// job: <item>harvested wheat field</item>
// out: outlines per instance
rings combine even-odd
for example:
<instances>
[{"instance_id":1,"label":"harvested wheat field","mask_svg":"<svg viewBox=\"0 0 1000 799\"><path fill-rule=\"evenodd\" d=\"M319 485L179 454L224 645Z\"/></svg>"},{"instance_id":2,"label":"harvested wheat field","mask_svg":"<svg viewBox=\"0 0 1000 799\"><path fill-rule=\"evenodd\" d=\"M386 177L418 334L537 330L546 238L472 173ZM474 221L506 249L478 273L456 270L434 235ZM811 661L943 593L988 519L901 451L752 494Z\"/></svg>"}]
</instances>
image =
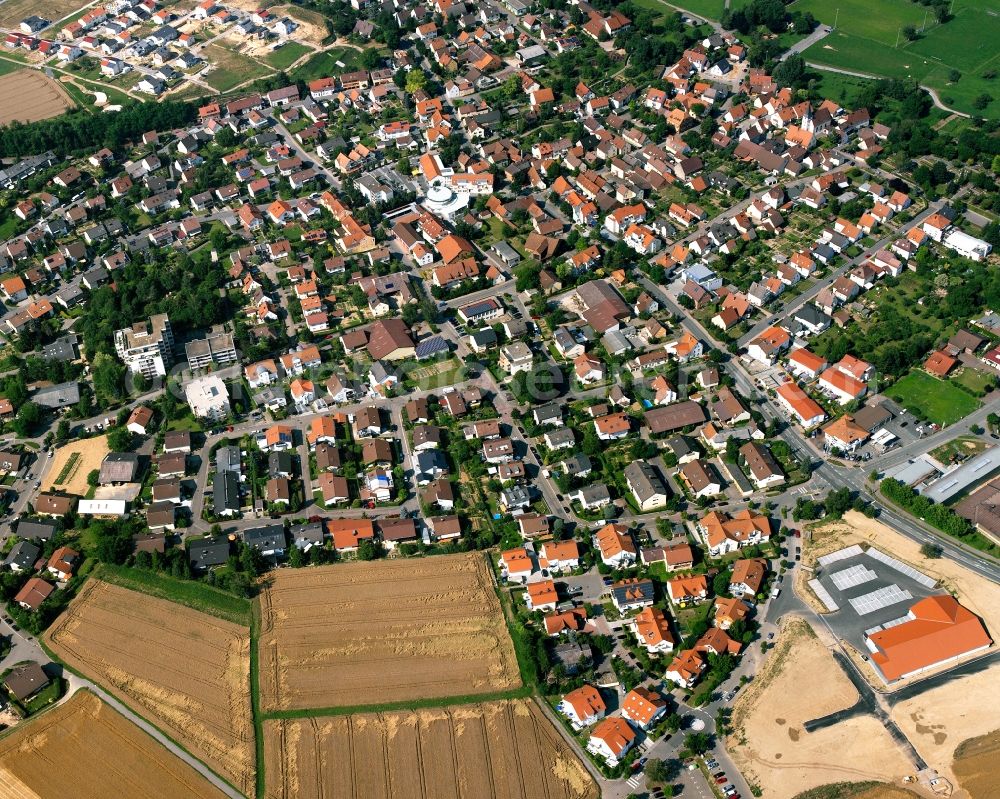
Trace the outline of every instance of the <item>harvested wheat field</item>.
<instances>
[{"instance_id":1,"label":"harvested wheat field","mask_svg":"<svg viewBox=\"0 0 1000 799\"><path fill-rule=\"evenodd\" d=\"M341 707L503 691L520 685L518 666L488 566L480 553L417 559L349 563L305 570L279 570L268 588L260 594L261 630L259 641L261 703L264 711Z\"/></svg>"},{"instance_id":2,"label":"harvested wheat field","mask_svg":"<svg viewBox=\"0 0 1000 799\"><path fill-rule=\"evenodd\" d=\"M223 794L189 766L90 692L80 691L63 704L18 727L0 741L0 795L8 799L46 799L50 797L114 797L118 799L222 799Z\"/></svg>"},{"instance_id":3,"label":"harvested wheat field","mask_svg":"<svg viewBox=\"0 0 1000 799\"><path fill-rule=\"evenodd\" d=\"M41 491L55 490L84 497L90 489L86 479L91 471L100 469L102 461L109 451L106 435L78 440L56 449L53 454L52 461L42 482Z\"/></svg>"},{"instance_id":4,"label":"harvested wheat field","mask_svg":"<svg viewBox=\"0 0 1000 799\"><path fill-rule=\"evenodd\" d=\"M890 782L912 772L910 763L879 722L872 716L859 716L811 733L804 732L803 723L850 706L857 700L857 691L827 649L804 620L793 620L781 628L775 649L747 691L737 700L733 714L734 731L727 743L737 764L750 781L760 786L766 796L790 797L810 788L839 782L872 780Z\"/></svg>"},{"instance_id":5,"label":"harvested wheat field","mask_svg":"<svg viewBox=\"0 0 1000 799\"><path fill-rule=\"evenodd\" d=\"M970 799L984 799L996 795L998 770L997 762L1000 755L1000 730L994 730L988 734L965 741L956 750L953 765L953 771L961 787L953 796L957 799L966 796Z\"/></svg>"},{"instance_id":6,"label":"harvested wheat field","mask_svg":"<svg viewBox=\"0 0 1000 799\"><path fill-rule=\"evenodd\" d=\"M248 792L254 783L254 741L249 692L249 631L239 626L176 604L92 579L46 634L46 642L57 655L75 669L87 675L128 704L241 790Z\"/></svg>"},{"instance_id":7,"label":"harvested wheat field","mask_svg":"<svg viewBox=\"0 0 1000 799\"><path fill-rule=\"evenodd\" d=\"M49 78L41 72L31 69L22 69L0 77L0 126L14 121L31 122L42 120L59 115L75 105L58 83Z\"/></svg>"},{"instance_id":8,"label":"harvested wheat field","mask_svg":"<svg viewBox=\"0 0 1000 799\"><path fill-rule=\"evenodd\" d=\"M599 791L589 774L532 700L513 700L437 709L288 720L265 721L266 799L310 799L314 797L364 797L368 799L538 799L598 799Z\"/></svg>"},{"instance_id":9,"label":"harvested wheat field","mask_svg":"<svg viewBox=\"0 0 1000 799\"><path fill-rule=\"evenodd\" d=\"M986 796L976 764L986 762L982 757L968 761L967 779L971 778L971 784L967 787L959 775L959 760L956 750L969 748L962 742L993 733L994 755L1000 754L1000 736L995 733L998 725L995 702L983 701L985 697L993 697L1000 682L1000 662L982 671L955 679L897 704L892 708L891 716L923 758L949 780L956 781L969 792L956 791L955 796ZM998 772L994 761L994 783ZM981 752L984 744L972 748Z\"/></svg>"}]
</instances>

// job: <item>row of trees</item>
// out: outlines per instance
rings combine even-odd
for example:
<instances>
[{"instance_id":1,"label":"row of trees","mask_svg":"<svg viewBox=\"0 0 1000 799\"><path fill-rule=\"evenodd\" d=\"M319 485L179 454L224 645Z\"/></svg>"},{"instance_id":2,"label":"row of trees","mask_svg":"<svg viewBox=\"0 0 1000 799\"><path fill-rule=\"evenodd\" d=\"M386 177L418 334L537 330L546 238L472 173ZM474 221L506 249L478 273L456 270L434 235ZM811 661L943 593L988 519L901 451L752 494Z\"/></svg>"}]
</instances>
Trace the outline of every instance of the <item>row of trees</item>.
<instances>
[{"instance_id":1,"label":"row of trees","mask_svg":"<svg viewBox=\"0 0 1000 799\"><path fill-rule=\"evenodd\" d=\"M88 151L106 146L119 152L126 143L139 141L143 133L152 130L170 130L188 125L197 119L197 106L193 103L170 101L158 102L151 101L126 105L116 114L92 114L84 110L72 111L56 118L30 123L14 122L0 129L0 152L6 157L22 157L52 150L61 155Z\"/></svg>"}]
</instances>

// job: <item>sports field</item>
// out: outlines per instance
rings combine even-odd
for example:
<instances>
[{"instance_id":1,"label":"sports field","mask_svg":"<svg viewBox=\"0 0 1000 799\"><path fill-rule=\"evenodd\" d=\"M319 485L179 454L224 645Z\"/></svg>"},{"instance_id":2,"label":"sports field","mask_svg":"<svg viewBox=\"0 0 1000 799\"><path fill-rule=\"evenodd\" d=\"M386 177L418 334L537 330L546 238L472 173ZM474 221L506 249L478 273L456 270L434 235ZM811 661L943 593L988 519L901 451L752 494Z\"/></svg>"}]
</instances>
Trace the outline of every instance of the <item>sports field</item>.
<instances>
[{"instance_id":1,"label":"sports field","mask_svg":"<svg viewBox=\"0 0 1000 799\"><path fill-rule=\"evenodd\" d=\"M953 6L953 16L944 23L938 23L932 9L907 0L839 0L835 3L818 0L796 0L789 10L809 11L822 23L836 26L835 31L805 51L805 59L818 64L897 78L910 77L936 90L944 103L960 111L992 118L1000 118L1000 79L992 75L1000 69L1000 0L956 0ZM976 108L973 103L979 94L997 97L984 108ZM908 41L902 31L908 25L915 26L919 35L915 41ZM951 80L954 69L961 73L957 81Z\"/></svg>"}]
</instances>

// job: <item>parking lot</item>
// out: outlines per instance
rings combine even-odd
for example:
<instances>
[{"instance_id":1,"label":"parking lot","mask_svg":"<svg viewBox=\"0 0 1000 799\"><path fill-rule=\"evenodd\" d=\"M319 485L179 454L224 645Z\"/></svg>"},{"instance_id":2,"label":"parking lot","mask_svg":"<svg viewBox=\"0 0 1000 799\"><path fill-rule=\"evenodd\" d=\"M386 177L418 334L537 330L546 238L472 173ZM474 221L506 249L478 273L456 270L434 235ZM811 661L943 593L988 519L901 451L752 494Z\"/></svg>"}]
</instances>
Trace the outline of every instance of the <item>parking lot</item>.
<instances>
[{"instance_id":1,"label":"parking lot","mask_svg":"<svg viewBox=\"0 0 1000 799\"><path fill-rule=\"evenodd\" d=\"M941 592L935 589L933 581L901 564L896 568L888 555L872 548L865 552L859 547L851 547L820 559L813 579L809 584L823 603L830 607L831 601L838 609L823 618L836 635L864 653L868 651L865 641L865 632L893 623L906 616L911 606L924 597ZM819 582L819 591L814 585Z\"/></svg>"}]
</instances>

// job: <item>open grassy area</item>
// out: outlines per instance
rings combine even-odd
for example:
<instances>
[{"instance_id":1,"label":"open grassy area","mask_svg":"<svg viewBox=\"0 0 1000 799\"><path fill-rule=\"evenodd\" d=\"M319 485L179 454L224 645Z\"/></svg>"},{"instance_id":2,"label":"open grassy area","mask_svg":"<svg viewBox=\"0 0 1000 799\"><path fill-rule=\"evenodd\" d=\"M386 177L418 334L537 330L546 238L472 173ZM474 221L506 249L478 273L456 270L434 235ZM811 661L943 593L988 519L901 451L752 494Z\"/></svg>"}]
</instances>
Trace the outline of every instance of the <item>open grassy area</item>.
<instances>
[{"instance_id":1,"label":"open grassy area","mask_svg":"<svg viewBox=\"0 0 1000 799\"><path fill-rule=\"evenodd\" d=\"M791 10L809 11L822 22L831 25L837 22L837 29L805 51L806 58L815 63L897 78L910 77L936 90L944 103L961 111L993 118L1000 117L1000 98L983 109L976 109L972 103L979 94L997 94L997 78L986 77L1000 65L1000 53L995 44L1000 38L1000 2L996 0L968 0L954 3L953 17L943 24L937 22L932 11L908 0L878 0L874 8L861 0L827 3L822 0L796 0ZM900 31L909 24L921 29L926 19L927 27L914 42L908 41ZM951 82L953 69L962 73L957 81Z\"/></svg>"},{"instance_id":2,"label":"open grassy area","mask_svg":"<svg viewBox=\"0 0 1000 799\"><path fill-rule=\"evenodd\" d=\"M202 54L214 67L210 73L205 77L205 81L214 88L221 92L226 92L247 81L266 76L271 71L256 60L213 42L205 47Z\"/></svg>"},{"instance_id":3,"label":"open grassy area","mask_svg":"<svg viewBox=\"0 0 1000 799\"><path fill-rule=\"evenodd\" d=\"M328 51L315 55L293 71L291 77L295 80L309 81L320 78L338 75L344 72L360 69L360 51L352 48L342 47L337 47ZM342 62L343 66L337 64Z\"/></svg>"},{"instance_id":4,"label":"open grassy area","mask_svg":"<svg viewBox=\"0 0 1000 799\"><path fill-rule=\"evenodd\" d=\"M952 424L977 409L980 403L967 393L945 381L939 379L919 370L912 370L888 390L888 395L912 412L917 413L930 421L943 426Z\"/></svg>"},{"instance_id":5,"label":"open grassy area","mask_svg":"<svg viewBox=\"0 0 1000 799\"><path fill-rule=\"evenodd\" d=\"M268 64L278 70L285 70L301 57L310 52L310 48L297 42L289 41L280 48L271 52L266 59Z\"/></svg>"},{"instance_id":6,"label":"open grassy area","mask_svg":"<svg viewBox=\"0 0 1000 799\"><path fill-rule=\"evenodd\" d=\"M967 367L960 370L949 378L951 382L959 384L974 394L978 395L987 391L996 384L994 376L973 368Z\"/></svg>"}]
</instances>

